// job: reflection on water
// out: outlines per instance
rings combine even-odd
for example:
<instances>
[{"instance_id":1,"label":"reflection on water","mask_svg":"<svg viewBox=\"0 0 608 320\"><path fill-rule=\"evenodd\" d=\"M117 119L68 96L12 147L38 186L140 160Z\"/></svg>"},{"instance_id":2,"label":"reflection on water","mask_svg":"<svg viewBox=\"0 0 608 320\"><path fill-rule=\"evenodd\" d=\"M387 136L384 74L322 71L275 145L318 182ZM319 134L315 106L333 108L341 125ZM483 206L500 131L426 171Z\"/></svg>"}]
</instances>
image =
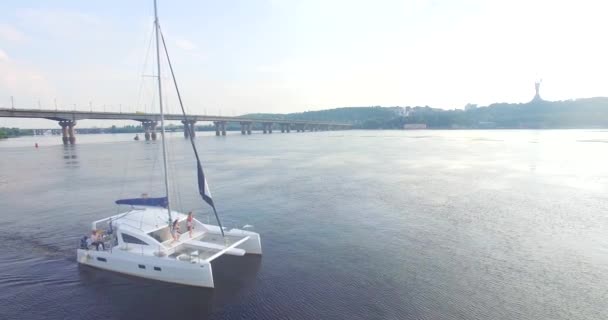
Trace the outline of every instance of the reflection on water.
<instances>
[{"instance_id":1,"label":"reflection on water","mask_svg":"<svg viewBox=\"0 0 608 320\"><path fill-rule=\"evenodd\" d=\"M74 144L67 144L63 145L63 155L64 163L66 167L77 168L79 167L78 154L78 146Z\"/></svg>"}]
</instances>

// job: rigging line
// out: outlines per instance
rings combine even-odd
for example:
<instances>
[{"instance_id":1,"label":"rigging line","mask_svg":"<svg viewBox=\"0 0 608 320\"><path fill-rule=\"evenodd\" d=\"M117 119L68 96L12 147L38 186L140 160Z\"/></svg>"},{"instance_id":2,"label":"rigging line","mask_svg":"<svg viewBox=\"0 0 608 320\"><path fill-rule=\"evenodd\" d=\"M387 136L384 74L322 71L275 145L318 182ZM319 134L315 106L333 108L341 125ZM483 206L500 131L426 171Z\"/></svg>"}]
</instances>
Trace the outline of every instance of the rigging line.
<instances>
[{"instance_id":1,"label":"rigging line","mask_svg":"<svg viewBox=\"0 0 608 320\"><path fill-rule=\"evenodd\" d=\"M148 141L147 144L150 145L150 149L152 153L152 167L150 172L153 173L148 176L148 190L153 190L157 186L153 183L159 179L153 174L156 172L156 168L158 161L160 149L157 144L153 141Z\"/></svg>"},{"instance_id":2,"label":"rigging line","mask_svg":"<svg viewBox=\"0 0 608 320\"><path fill-rule=\"evenodd\" d=\"M159 149L161 148L156 147L156 143L152 143L151 141L146 141L146 145L150 145L150 148L146 148L143 150L152 150L152 167L150 172L154 173L156 168L156 165L158 161L158 157ZM148 190L152 190L154 181L158 181L157 180L153 173L148 176ZM155 103L156 99L156 95L153 95L151 103L151 108Z\"/></svg>"},{"instance_id":3,"label":"rigging line","mask_svg":"<svg viewBox=\"0 0 608 320\"><path fill-rule=\"evenodd\" d=\"M167 156L167 165L168 175L171 180L171 187L170 192L172 201L174 205L172 209L181 208L180 199L177 198L176 190L179 188L176 165L175 161L176 157L175 149L172 143L168 143L166 146L167 150L166 154ZM172 106L169 102L170 90L168 86L164 86L163 89L164 107L167 114L171 113ZM169 140L171 134L166 130L165 134ZM166 76L164 80L168 80Z\"/></svg>"},{"instance_id":4,"label":"rigging line","mask_svg":"<svg viewBox=\"0 0 608 320\"><path fill-rule=\"evenodd\" d=\"M167 197L167 204L168 224L170 227L173 221L171 211L171 203L169 199L169 194L170 190L168 178L167 165L166 140L164 121L164 115L162 93L161 68L160 53L160 47L159 38L160 28L158 16L157 11L157 5L156 0L154 0L155 31L156 45L156 61L157 67L159 103L160 109L161 131L163 155L164 182L165 186L165 193Z\"/></svg>"},{"instance_id":5,"label":"rigging line","mask_svg":"<svg viewBox=\"0 0 608 320\"><path fill-rule=\"evenodd\" d=\"M171 143L167 145L168 149L168 155L170 160L169 163L169 171L173 180L172 189L172 197L174 205L174 209L179 207L179 211L183 211L183 206L180 191L180 185L179 181L181 180L179 174L178 167L177 158L178 152L177 154L175 144Z\"/></svg>"},{"instance_id":6,"label":"rigging line","mask_svg":"<svg viewBox=\"0 0 608 320\"><path fill-rule=\"evenodd\" d=\"M147 177L147 180L143 179L144 185L142 186L147 188L147 193L151 194L151 191L156 189L154 182L160 180L155 175L157 165L159 156L160 149L154 140L146 140L144 143L144 152L143 157L140 162L144 164L143 169L146 169L147 160L152 160L152 164L150 169L150 173ZM156 102L157 97L154 93L151 96L151 101L149 101L150 110L154 110ZM145 135L145 129L143 123L141 123L141 129L143 132L144 137ZM145 112L148 111L146 107Z\"/></svg>"},{"instance_id":7,"label":"rigging line","mask_svg":"<svg viewBox=\"0 0 608 320\"><path fill-rule=\"evenodd\" d=\"M168 63L178 99L185 122L187 123L187 117L182 100L181 95L179 90L174 72L168 52L165 40L162 31L158 25L158 31L160 35L167 60ZM200 191L200 175L203 171L199 156L194 142L194 137L193 126L188 125L187 127L189 132L189 139L191 143L197 162L199 177L199 193ZM212 208L222 235L225 239L223 228L213 201L211 197L205 195L205 192L202 192L201 196ZM204 183L204 189L208 189L206 181Z\"/></svg>"},{"instance_id":8,"label":"rigging line","mask_svg":"<svg viewBox=\"0 0 608 320\"><path fill-rule=\"evenodd\" d=\"M131 160L134 148L128 148L127 154L126 155L126 159L123 167L123 171L120 190L120 198L123 198L124 194L125 185L125 181L128 180L130 171L129 168L131 165ZM120 209L120 206L116 205L117 213L118 213Z\"/></svg>"},{"instance_id":9,"label":"rigging line","mask_svg":"<svg viewBox=\"0 0 608 320\"><path fill-rule=\"evenodd\" d=\"M178 168L176 146L172 143L167 144L167 145L168 169L169 175L172 179L171 198L174 205L173 208L179 208L178 212L179 211L183 212L183 205L179 181L180 181L179 176ZM165 106L165 110L171 111L173 106L169 104L169 99L170 91L166 85L163 89L164 91ZM167 132L167 136L174 135Z\"/></svg>"},{"instance_id":10,"label":"rigging line","mask_svg":"<svg viewBox=\"0 0 608 320\"><path fill-rule=\"evenodd\" d=\"M139 78L139 86L136 101L135 107L139 107L139 103L140 103L142 99L144 83L145 83L144 79L144 72L148 63L148 61L150 54L152 42L153 37L154 27L150 30L148 45L147 48L146 53L144 56L144 61L142 65L140 70L141 70ZM145 109L144 112L146 111Z\"/></svg>"}]
</instances>

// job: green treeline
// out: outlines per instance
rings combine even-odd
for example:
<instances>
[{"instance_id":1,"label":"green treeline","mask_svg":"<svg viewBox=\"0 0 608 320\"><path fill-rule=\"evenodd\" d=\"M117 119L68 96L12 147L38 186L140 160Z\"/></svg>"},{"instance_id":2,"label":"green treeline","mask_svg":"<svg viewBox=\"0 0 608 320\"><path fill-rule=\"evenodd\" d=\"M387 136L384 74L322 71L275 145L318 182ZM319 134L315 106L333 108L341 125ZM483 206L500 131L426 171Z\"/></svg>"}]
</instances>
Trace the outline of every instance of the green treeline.
<instances>
[{"instance_id":1,"label":"green treeline","mask_svg":"<svg viewBox=\"0 0 608 320\"><path fill-rule=\"evenodd\" d=\"M352 124L357 128L367 128L372 129L398 127L399 117L402 115L404 108L398 107L385 107L375 106L373 107L349 107L298 113L282 114L251 114L243 115L242 117L258 119L265 118L287 120L302 120L347 123Z\"/></svg>"},{"instance_id":2,"label":"green treeline","mask_svg":"<svg viewBox=\"0 0 608 320\"><path fill-rule=\"evenodd\" d=\"M10 128L0 127L0 139L12 137L16 137L26 135L32 135L34 130L28 129Z\"/></svg>"},{"instance_id":3,"label":"green treeline","mask_svg":"<svg viewBox=\"0 0 608 320\"><path fill-rule=\"evenodd\" d=\"M442 110L427 108L413 110L407 118L405 123L426 123L429 128L540 128L552 129L565 128L591 128L608 127L608 98L590 98L584 99L550 102L546 101L539 101L518 104L502 103L496 103L486 107L472 108L468 110Z\"/></svg>"},{"instance_id":4,"label":"green treeline","mask_svg":"<svg viewBox=\"0 0 608 320\"><path fill-rule=\"evenodd\" d=\"M608 128L608 98L599 97L583 99L559 101L537 101L516 104L508 103L496 103L485 107L467 106L466 110L459 109L447 110L428 107L354 107L286 114L250 114L243 117L294 119L352 123L354 128L365 129L400 129L406 124L424 124L429 128L457 129L478 128L597 128Z\"/></svg>"},{"instance_id":5,"label":"green treeline","mask_svg":"<svg viewBox=\"0 0 608 320\"><path fill-rule=\"evenodd\" d=\"M118 127L114 125L113 125L108 129L107 130L101 129L106 133L138 133L143 132L143 129L141 125L127 125L122 127Z\"/></svg>"}]
</instances>

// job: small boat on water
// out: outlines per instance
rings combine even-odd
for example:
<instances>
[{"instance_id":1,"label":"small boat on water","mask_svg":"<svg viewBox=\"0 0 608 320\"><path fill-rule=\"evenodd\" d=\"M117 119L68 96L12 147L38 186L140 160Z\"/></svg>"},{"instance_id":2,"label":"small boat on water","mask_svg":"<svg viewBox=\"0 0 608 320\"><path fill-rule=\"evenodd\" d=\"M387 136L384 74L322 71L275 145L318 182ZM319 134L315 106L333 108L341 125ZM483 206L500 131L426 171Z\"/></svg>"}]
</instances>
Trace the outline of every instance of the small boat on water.
<instances>
[{"instance_id":1,"label":"small boat on water","mask_svg":"<svg viewBox=\"0 0 608 320\"><path fill-rule=\"evenodd\" d=\"M135 142L136 141L140 140L139 136L137 133L136 136L134 138Z\"/></svg>"},{"instance_id":2,"label":"small boat on water","mask_svg":"<svg viewBox=\"0 0 608 320\"><path fill-rule=\"evenodd\" d=\"M117 200L115 204L131 206L128 211L95 221L91 224L91 243L86 236L81 239L80 248L77 249L77 261L81 264L124 274L185 285L214 288L214 282L211 262L223 255L242 256L246 254L262 254L260 235L252 231L239 229L227 229L223 227L216 210L193 138L194 134L189 135L196 163L198 190L203 200L212 208L218 225L205 224L192 216L171 209L169 186L162 91L161 88L160 63L157 62L157 74L162 142L165 195L161 197L150 198L145 193L142 197ZM187 119L159 23L155 0L154 3L156 50L157 60L160 61L160 44L161 40L171 73L184 118ZM135 141L140 138L136 134ZM244 229L252 226L246 225Z\"/></svg>"}]
</instances>

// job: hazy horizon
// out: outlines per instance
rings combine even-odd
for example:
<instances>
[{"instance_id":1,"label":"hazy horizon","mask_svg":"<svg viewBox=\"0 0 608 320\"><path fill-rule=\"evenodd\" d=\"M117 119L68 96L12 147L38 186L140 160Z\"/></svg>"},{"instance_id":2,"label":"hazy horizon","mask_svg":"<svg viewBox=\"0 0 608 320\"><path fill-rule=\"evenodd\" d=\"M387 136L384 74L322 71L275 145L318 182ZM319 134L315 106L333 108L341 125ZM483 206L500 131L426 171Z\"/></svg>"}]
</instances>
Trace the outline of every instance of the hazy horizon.
<instances>
[{"instance_id":1,"label":"hazy horizon","mask_svg":"<svg viewBox=\"0 0 608 320\"><path fill-rule=\"evenodd\" d=\"M468 103L486 105L496 102L528 102L534 94L534 82L542 78L541 96L548 100L608 96L608 64L604 62L608 47L601 40L608 23L603 17L605 4L591 1L556 3L549 1L446 1L419 0L409 1L292 1L170 2L160 0L159 15L184 99L190 113L234 115L250 113L286 113L354 106L428 106L440 108L462 108ZM150 0L130 1L81 2L64 0L51 2L35 1L3 2L0 6L0 107L10 107L13 95L16 108L55 108L55 100L59 108L103 111L155 111L153 78L143 76L154 73L153 50L148 50L152 31L152 4ZM51 122L44 120L0 118L0 126L47 127ZM174 96L167 81L168 112L177 112ZM109 126L119 122L86 120L87 125Z\"/></svg>"}]
</instances>

